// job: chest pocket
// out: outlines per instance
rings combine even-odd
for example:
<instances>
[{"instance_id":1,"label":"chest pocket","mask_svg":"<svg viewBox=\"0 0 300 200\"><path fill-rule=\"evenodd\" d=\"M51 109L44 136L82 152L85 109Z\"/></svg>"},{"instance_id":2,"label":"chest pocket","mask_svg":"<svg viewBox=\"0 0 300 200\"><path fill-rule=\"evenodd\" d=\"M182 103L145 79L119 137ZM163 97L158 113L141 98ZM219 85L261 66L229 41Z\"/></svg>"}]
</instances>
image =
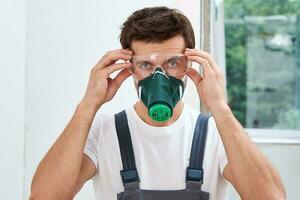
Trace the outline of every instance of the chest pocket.
<instances>
[{"instance_id":1,"label":"chest pocket","mask_svg":"<svg viewBox=\"0 0 300 200\"><path fill-rule=\"evenodd\" d=\"M125 110L115 115L115 123L119 144L123 168L120 173L124 187L124 192L117 194L117 200L187 200L209 200L209 193L202 191L201 186L203 182L203 161L207 131L207 128L209 117L201 113L198 117L194 133L189 165L186 170L186 188L182 190L142 190L139 186L140 181L136 167L134 153Z\"/></svg>"}]
</instances>

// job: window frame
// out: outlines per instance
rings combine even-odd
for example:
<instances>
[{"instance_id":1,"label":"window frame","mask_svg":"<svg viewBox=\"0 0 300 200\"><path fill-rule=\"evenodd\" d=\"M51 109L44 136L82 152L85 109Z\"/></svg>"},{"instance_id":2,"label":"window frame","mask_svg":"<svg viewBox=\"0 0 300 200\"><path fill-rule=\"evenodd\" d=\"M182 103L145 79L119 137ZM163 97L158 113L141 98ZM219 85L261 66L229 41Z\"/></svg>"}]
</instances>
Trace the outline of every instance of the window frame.
<instances>
[{"instance_id":1,"label":"window frame","mask_svg":"<svg viewBox=\"0 0 300 200\"><path fill-rule=\"evenodd\" d=\"M202 6L201 11L205 7L207 12L203 12L202 21L203 24L208 23L210 28L210 31L206 31L200 30L203 35L200 41L204 41L208 38L207 42L211 42L208 51L212 53L216 60L221 70L224 74L225 81L225 85L227 85L226 69L225 48L225 42L224 11L224 0L201 0L201 4ZM257 128L245 128L245 130L254 142L258 144L300 144L300 130L288 129L279 129ZM201 48L207 51L207 47L206 50L201 42ZM216 28L218 28L219 33L213 33L216 32ZM200 110L206 111L206 108ZM218 49L218 52L213 50ZM225 58L222 60L222 55ZM219 48L212 48L217 46ZM206 26L200 26L203 28ZM223 54L219 56L218 54ZM226 89L227 94L227 86Z\"/></svg>"}]
</instances>

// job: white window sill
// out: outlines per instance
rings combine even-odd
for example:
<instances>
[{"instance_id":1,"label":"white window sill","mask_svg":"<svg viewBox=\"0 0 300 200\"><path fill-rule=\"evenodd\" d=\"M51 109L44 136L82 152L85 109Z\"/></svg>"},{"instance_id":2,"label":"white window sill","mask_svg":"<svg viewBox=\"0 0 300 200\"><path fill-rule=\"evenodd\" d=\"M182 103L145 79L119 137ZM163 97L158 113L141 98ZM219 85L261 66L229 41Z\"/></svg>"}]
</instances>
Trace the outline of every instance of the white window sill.
<instances>
[{"instance_id":1,"label":"white window sill","mask_svg":"<svg viewBox=\"0 0 300 200\"><path fill-rule=\"evenodd\" d=\"M293 130L275 129L246 129L246 131L255 143L261 144L259 143L270 144L300 144L300 130Z\"/></svg>"}]
</instances>

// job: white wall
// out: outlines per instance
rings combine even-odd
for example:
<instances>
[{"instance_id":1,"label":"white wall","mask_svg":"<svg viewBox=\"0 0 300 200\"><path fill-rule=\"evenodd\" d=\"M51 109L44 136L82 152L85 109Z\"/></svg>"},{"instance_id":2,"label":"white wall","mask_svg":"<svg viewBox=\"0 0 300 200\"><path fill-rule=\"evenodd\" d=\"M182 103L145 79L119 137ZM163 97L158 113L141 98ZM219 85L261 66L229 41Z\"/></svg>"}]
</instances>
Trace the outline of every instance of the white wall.
<instances>
[{"instance_id":1,"label":"white wall","mask_svg":"<svg viewBox=\"0 0 300 200\"><path fill-rule=\"evenodd\" d=\"M26 2L21 0L9 0L11 1L0 0L0 83L0 159L0 189L1 199L22 199L23 193L23 175L24 133L25 123L24 119L25 79L25 66L26 22Z\"/></svg>"}]
</instances>

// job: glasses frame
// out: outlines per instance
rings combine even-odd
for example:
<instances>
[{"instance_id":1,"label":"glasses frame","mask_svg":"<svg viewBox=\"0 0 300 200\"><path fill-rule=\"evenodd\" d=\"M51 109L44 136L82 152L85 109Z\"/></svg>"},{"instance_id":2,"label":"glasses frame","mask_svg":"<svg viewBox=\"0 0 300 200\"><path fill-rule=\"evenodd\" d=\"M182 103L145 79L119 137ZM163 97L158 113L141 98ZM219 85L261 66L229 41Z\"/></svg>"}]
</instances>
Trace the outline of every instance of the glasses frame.
<instances>
[{"instance_id":1,"label":"glasses frame","mask_svg":"<svg viewBox=\"0 0 300 200\"><path fill-rule=\"evenodd\" d=\"M132 75L136 77L137 75L133 72L132 67L133 69L133 60L136 59L138 60L135 62L142 61L146 61L153 65L154 67L153 71L148 75L142 78L145 78L154 73L157 68L160 68L166 75L171 76L176 78L179 77L184 77L187 71L191 68L192 64L191 60L190 62L184 54L180 53L171 53L165 54L151 53L153 54L141 55L133 55L130 61L132 64L128 69L128 70ZM171 58L180 57L185 57L187 62L185 72L184 72L181 74L174 76L168 73L164 66L167 63L165 62L161 64L155 64L150 61L152 61L157 59L159 57L169 58L166 60L170 60Z\"/></svg>"}]
</instances>

